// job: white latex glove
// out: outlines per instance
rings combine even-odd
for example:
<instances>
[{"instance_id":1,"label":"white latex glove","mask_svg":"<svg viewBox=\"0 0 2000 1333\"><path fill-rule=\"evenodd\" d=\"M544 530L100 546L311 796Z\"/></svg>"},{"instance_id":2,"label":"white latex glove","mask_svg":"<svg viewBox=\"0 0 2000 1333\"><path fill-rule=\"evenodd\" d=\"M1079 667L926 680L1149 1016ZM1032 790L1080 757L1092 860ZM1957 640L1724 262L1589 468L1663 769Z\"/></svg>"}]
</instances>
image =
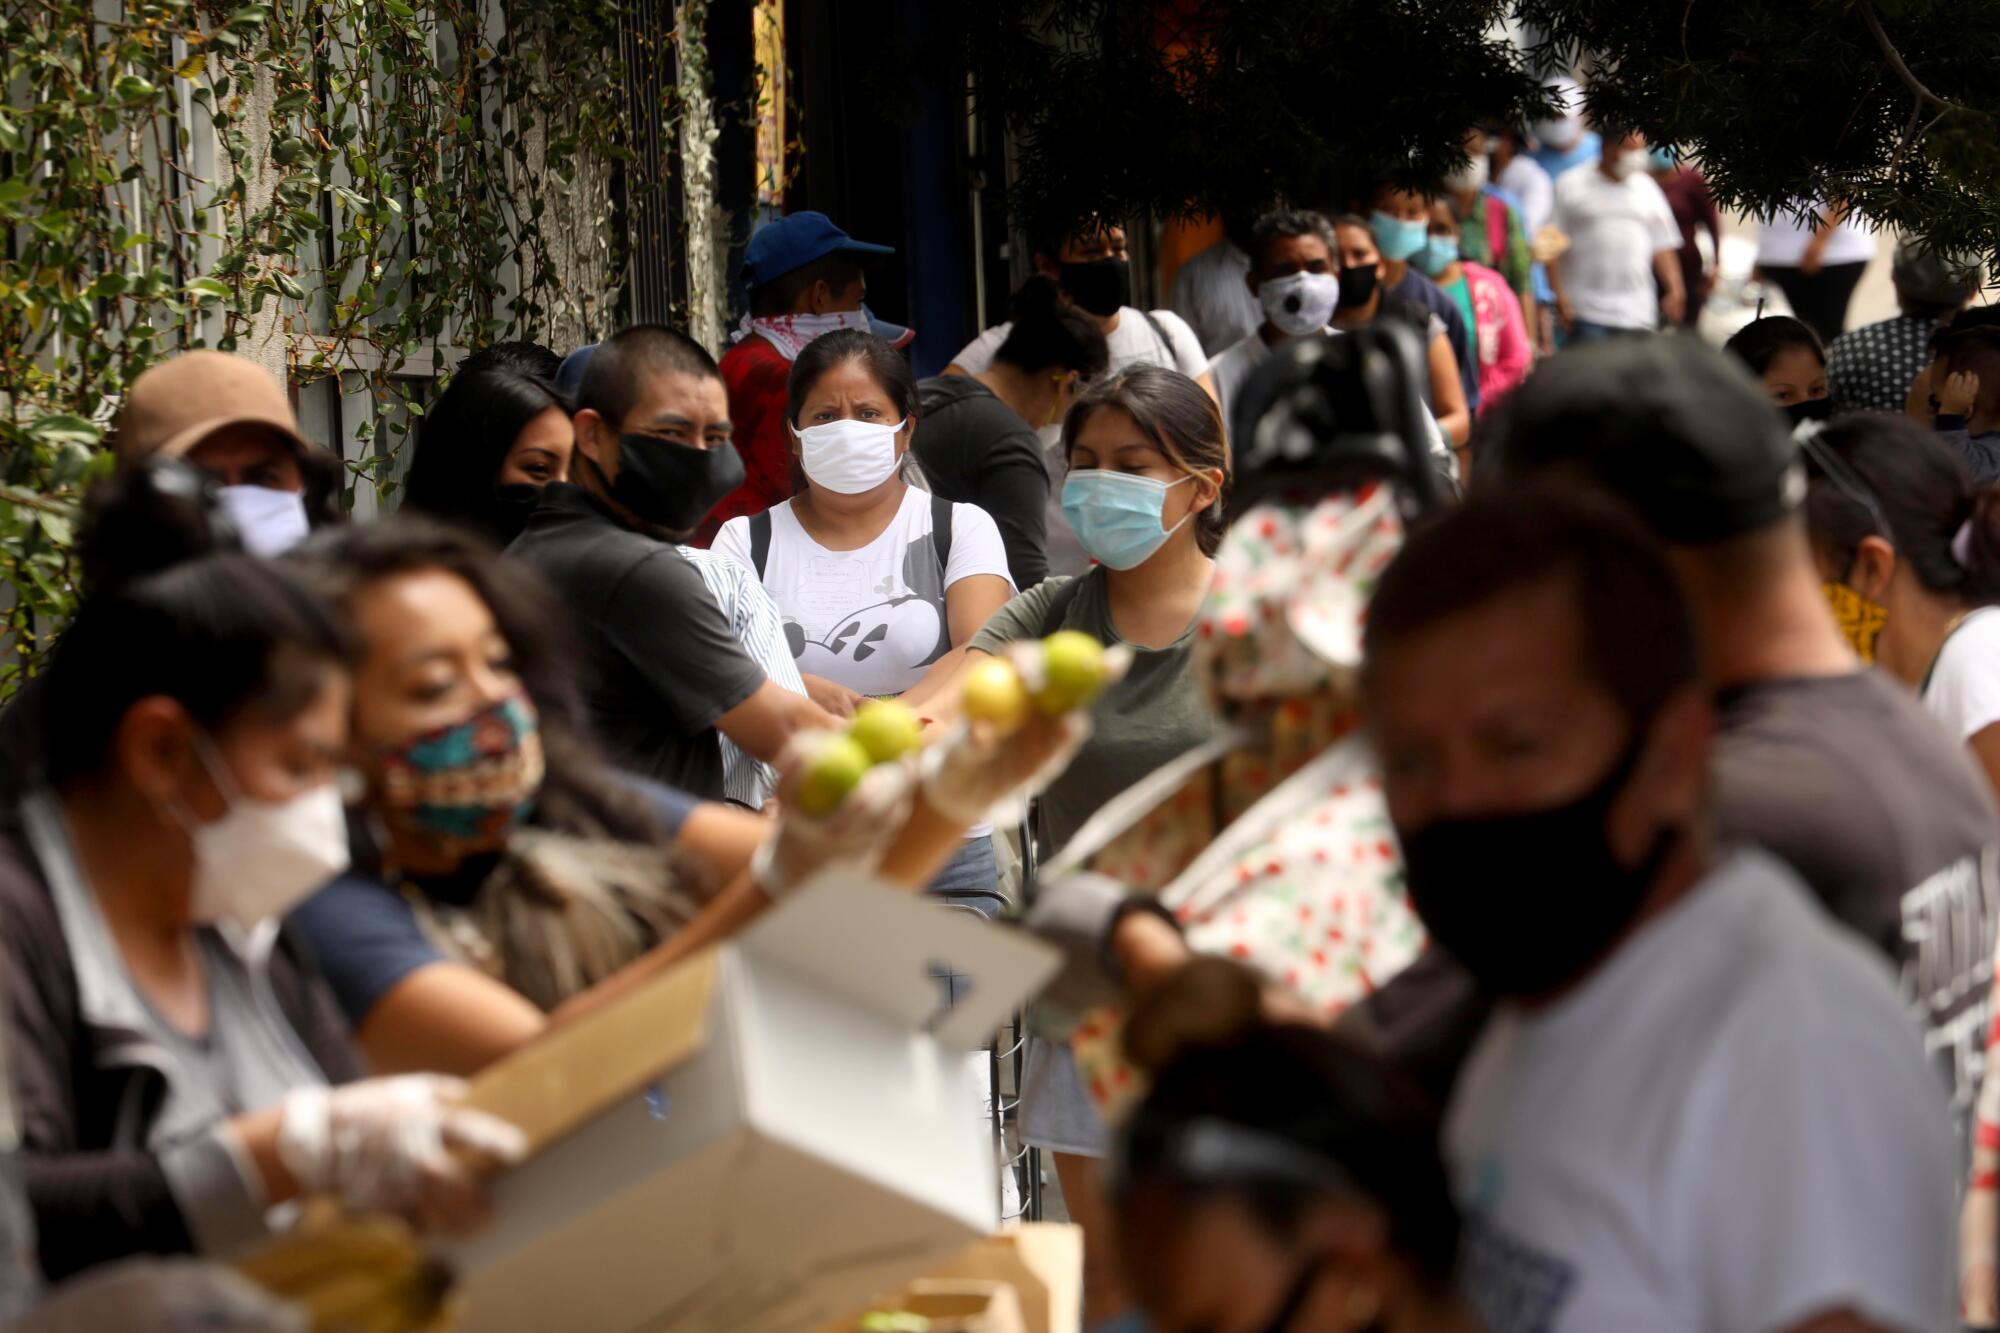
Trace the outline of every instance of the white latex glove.
<instances>
[{"instance_id":1,"label":"white latex glove","mask_svg":"<svg viewBox=\"0 0 2000 1333\"><path fill-rule=\"evenodd\" d=\"M970 826L989 821L1008 823L1020 820L1027 800L1040 793L1061 774L1089 736L1090 724L1086 714L1078 710L1052 719L1034 718L1019 732L998 738L985 728L958 723L937 743L924 751L921 766L923 795L930 807L945 818Z\"/></svg>"},{"instance_id":2,"label":"white latex glove","mask_svg":"<svg viewBox=\"0 0 2000 1333\"><path fill-rule=\"evenodd\" d=\"M799 779L820 747L837 733L810 731L792 739L780 759L780 818L757 852L752 865L752 880L773 899L784 897L829 868L872 872L909 818L915 783L913 765L907 761L873 765L840 805L823 816L808 815L795 800Z\"/></svg>"},{"instance_id":3,"label":"white latex glove","mask_svg":"<svg viewBox=\"0 0 2000 1333\"><path fill-rule=\"evenodd\" d=\"M436 1074L410 1074L362 1081L337 1088L318 1087L295 1090L284 1099L277 1146L280 1158L307 1195L331 1195L356 1212L390 1212L405 1215L425 1226L459 1231L484 1219L479 1156L495 1164L515 1163L526 1154L526 1139L518 1128L490 1115L461 1106L465 1082Z\"/></svg>"}]
</instances>

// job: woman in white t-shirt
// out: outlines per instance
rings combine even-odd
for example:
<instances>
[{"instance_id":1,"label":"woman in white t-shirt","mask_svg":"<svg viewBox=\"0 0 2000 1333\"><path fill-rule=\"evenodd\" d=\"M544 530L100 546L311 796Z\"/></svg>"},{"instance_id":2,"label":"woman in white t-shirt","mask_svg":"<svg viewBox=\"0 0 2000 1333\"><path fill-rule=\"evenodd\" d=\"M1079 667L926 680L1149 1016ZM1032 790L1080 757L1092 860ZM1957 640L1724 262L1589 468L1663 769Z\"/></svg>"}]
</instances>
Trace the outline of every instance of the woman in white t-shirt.
<instances>
[{"instance_id":1,"label":"woman in white t-shirt","mask_svg":"<svg viewBox=\"0 0 2000 1333\"><path fill-rule=\"evenodd\" d=\"M965 644L1015 592L998 526L981 508L939 500L906 480L918 408L917 385L906 360L879 337L853 329L823 335L805 348L794 362L789 381L788 425L805 484L792 498L759 515L732 519L723 526L712 548L754 571L784 616L786 635L809 690L822 705L849 712L857 698L902 696L933 670L941 681L963 655ZM996 878L988 830L980 829L932 888L939 891L992 888Z\"/></svg>"},{"instance_id":2,"label":"woman in white t-shirt","mask_svg":"<svg viewBox=\"0 0 2000 1333\"><path fill-rule=\"evenodd\" d=\"M1918 691L1925 706L1956 737L1962 738L1995 791L2000 794L2000 605L2000 488L1974 486L1965 463L1936 434L1897 414L1867 413L1848 416L1800 440L1811 472L1806 514L1815 551L1841 624L1862 655ZM1977 1106L1972 1160L1961 1210L1961 1295L1965 1324L1988 1328L2000 1310L2000 1195L1994 1186L2000 1163L2000 1032L1988 1033L1985 1074Z\"/></svg>"},{"instance_id":3,"label":"woman in white t-shirt","mask_svg":"<svg viewBox=\"0 0 2000 1333\"><path fill-rule=\"evenodd\" d=\"M1878 247L1876 235L1852 219L1845 204L1812 204L1794 199L1787 207L1801 209L1804 217L1781 211L1762 227L1756 263L1757 271L1783 291L1793 313L1829 342L1845 332L1848 305L1866 267Z\"/></svg>"}]
</instances>

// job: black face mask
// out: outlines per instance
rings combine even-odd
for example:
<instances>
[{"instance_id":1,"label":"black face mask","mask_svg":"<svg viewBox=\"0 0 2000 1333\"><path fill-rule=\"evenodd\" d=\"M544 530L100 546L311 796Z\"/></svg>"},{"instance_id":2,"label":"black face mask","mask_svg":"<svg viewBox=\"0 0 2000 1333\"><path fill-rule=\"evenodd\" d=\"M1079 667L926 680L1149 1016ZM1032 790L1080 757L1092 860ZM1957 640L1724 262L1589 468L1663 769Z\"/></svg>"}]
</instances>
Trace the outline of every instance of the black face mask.
<instances>
[{"instance_id":1,"label":"black face mask","mask_svg":"<svg viewBox=\"0 0 2000 1333\"><path fill-rule=\"evenodd\" d=\"M542 493L542 486L530 483L495 484L494 490L495 510L498 528L496 535L502 545L512 541L524 528Z\"/></svg>"},{"instance_id":2,"label":"black face mask","mask_svg":"<svg viewBox=\"0 0 2000 1333\"><path fill-rule=\"evenodd\" d=\"M1121 258L1107 258L1081 263L1061 263L1059 285L1078 307L1097 317L1109 318L1130 302L1130 269L1128 260Z\"/></svg>"},{"instance_id":3,"label":"black face mask","mask_svg":"<svg viewBox=\"0 0 2000 1333\"><path fill-rule=\"evenodd\" d=\"M1794 427L1809 421L1820 422L1828 420L1832 414L1832 402L1829 396L1817 399L1810 399L1783 406L1779 409Z\"/></svg>"},{"instance_id":4,"label":"black face mask","mask_svg":"<svg viewBox=\"0 0 2000 1333\"><path fill-rule=\"evenodd\" d=\"M1642 727L1603 781L1568 804L1542 810L1439 820L1400 836L1409 898L1432 937L1460 961L1485 989L1505 997L1546 994L1578 978L1602 958L1635 915L1678 836L1677 830L1661 829L1650 850L1635 866L1621 865L1605 841L1608 810L1628 783L1644 748L1646 731Z\"/></svg>"},{"instance_id":5,"label":"black face mask","mask_svg":"<svg viewBox=\"0 0 2000 1333\"><path fill-rule=\"evenodd\" d=\"M1379 275L1377 266L1373 264L1353 266L1343 266L1339 271L1340 285L1336 309L1354 309L1366 305L1377 289Z\"/></svg>"},{"instance_id":6,"label":"black face mask","mask_svg":"<svg viewBox=\"0 0 2000 1333\"><path fill-rule=\"evenodd\" d=\"M691 533L716 504L745 481L745 466L732 444L708 450L674 443L642 433L621 434L619 475L610 488L610 498L645 522L673 533Z\"/></svg>"}]
</instances>

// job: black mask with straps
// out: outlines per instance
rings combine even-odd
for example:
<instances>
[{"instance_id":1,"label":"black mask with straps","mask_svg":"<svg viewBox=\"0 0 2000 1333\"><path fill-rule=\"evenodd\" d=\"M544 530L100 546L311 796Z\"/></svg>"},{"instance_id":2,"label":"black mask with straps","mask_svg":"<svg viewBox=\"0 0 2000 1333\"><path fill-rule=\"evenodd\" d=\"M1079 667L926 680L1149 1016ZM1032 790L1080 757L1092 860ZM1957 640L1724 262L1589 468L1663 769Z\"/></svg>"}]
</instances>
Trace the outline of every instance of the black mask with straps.
<instances>
[{"instance_id":1,"label":"black mask with straps","mask_svg":"<svg viewBox=\"0 0 2000 1333\"><path fill-rule=\"evenodd\" d=\"M1410 900L1435 941L1456 957L1483 987L1502 996L1542 996L1579 978L1604 957L1636 916L1662 866L1680 840L1682 830L1663 826L1636 864L1623 865L1608 843L1606 824L1611 807L1628 786L1645 751L1651 727L1642 722L1606 776L1572 801L1544 809L1436 819L1418 829L1399 833Z\"/></svg>"},{"instance_id":2,"label":"black mask with straps","mask_svg":"<svg viewBox=\"0 0 2000 1333\"><path fill-rule=\"evenodd\" d=\"M1079 263L1066 262L1059 264L1059 286L1080 309L1100 318L1107 318L1118 313L1130 301L1130 275L1129 260L1118 257L1107 258Z\"/></svg>"},{"instance_id":3,"label":"black mask with straps","mask_svg":"<svg viewBox=\"0 0 2000 1333\"><path fill-rule=\"evenodd\" d=\"M717 504L743 483L746 475L744 465L733 444L725 444L709 449L680 444L642 433L621 433L619 474L609 487L609 498L644 522L673 534L691 533ZM578 452L602 478L602 470L593 458Z\"/></svg>"}]
</instances>

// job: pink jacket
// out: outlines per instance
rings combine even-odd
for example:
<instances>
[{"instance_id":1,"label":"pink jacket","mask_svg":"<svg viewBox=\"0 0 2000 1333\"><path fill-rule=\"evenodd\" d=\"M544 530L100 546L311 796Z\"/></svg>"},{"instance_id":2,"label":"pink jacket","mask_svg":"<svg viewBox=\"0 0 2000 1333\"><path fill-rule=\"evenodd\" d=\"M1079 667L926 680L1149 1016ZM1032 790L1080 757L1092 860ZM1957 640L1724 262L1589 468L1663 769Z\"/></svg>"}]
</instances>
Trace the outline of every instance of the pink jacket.
<instances>
[{"instance_id":1,"label":"pink jacket","mask_svg":"<svg viewBox=\"0 0 2000 1333\"><path fill-rule=\"evenodd\" d=\"M1519 299L1498 271L1470 262L1461 262L1475 314L1475 338L1482 414L1519 384L1528 375L1531 359L1531 347Z\"/></svg>"}]
</instances>

